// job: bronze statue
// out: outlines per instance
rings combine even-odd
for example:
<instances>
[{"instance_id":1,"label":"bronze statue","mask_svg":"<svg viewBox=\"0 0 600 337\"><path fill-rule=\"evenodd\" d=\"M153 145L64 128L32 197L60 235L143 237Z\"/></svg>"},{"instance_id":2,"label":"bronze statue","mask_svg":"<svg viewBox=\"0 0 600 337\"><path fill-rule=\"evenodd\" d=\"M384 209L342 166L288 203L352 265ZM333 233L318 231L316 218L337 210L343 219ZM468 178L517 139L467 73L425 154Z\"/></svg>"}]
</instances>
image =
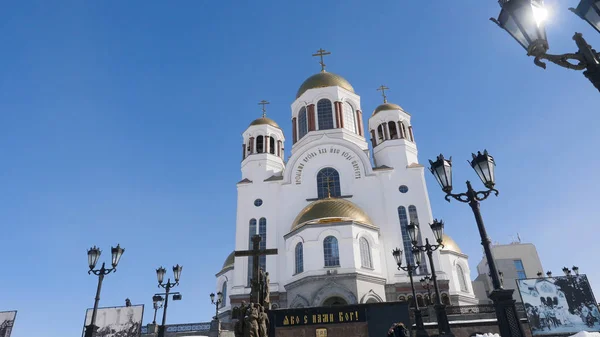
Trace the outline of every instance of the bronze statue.
<instances>
[{"instance_id":1,"label":"bronze statue","mask_svg":"<svg viewBox=\"0 0 600 337\"><path fill-rule=\"evenodd\" d=\"M267 271L264 275L264 281L263 300L263 306L267 308L268 310L270 307L270 287L269 285L270 281L269 274Z\"/></svg>"},{"instance_id":2,"label":"bronze statue","mask_svg":"<svg viewBox=\"0 0 600 337\"><path fill-rule=\"evenodd\" d=\"M259 317L258 310L258 304L251 303L248 307L244 321L244 337L259 337L259 326L258 321Z\"/></svg>"},{"instance_id":3,"label":"bronze statue","mask_svg":"<svg viewBox=\"0 0 600 337\"><path fill-rule=\"evenodd\" d=\"M245 324L244 323L247 307L246 302L242 300L240 307L234 308L233 313L234 313L233 318L237 320L234 326L234 335L237 337L243 337L244 335Z\"/></svg>"},{"instance_id":4,"label":"bronze statue","mask_svg":"<svg viewBox=\"0 0 600 337\"><path fill-rule=\"evenodd\" d=\"M259 309L259 336L262 337L268 337L268 331L269 321L268 316L265 312L264 306L263 308L262 305Z\"/></svg>"}]
</instances>

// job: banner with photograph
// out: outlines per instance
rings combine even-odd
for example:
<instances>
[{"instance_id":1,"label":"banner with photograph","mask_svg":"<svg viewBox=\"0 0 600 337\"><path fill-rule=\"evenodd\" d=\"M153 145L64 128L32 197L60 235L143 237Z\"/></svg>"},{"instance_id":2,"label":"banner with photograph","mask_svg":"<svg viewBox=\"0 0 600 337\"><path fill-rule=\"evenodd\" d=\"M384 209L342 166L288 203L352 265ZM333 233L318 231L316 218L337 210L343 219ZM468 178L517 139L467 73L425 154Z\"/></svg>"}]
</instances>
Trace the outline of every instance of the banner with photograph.
<instances>
[{"instance_id":1,"label":"banner with photograph","mask_svg":"<svg viewBox=\"0 0 600 337\"><path fill-rule=\"evenodd\" d=\"M572 335L581 331L600 331L600 313L586 275L577 275L547 278L525 279L516 281L525 309L533 336L547 335L568 334Z\"/></svg>"},{"instance_id":2,"label":"banner with photograph","mask_svg":"<svg viewBox=\"0 0 600 337\"><path fill-rule=\"evenodd\" d=\"M7 311L3 312L0 312L0 337L10 337L16 316L17 311Z\"/></svg>"},{"instance_id":3,"label":"banner with photograph","mask_svg":"<svg viewBox=\"0 0 600 337\"><path fill-rule=\"evenodd\" d=\"M102 308L99 308L97 312L95 325L99 328L94 336L98 337L139 337L141 334L141 330L144 305L136 305L134 306L129 306ZM93 309L88 309L86 313L86 317L82 337L85 332L85 327L90 324L93 311Z\"/></svg>"}]
</instances>

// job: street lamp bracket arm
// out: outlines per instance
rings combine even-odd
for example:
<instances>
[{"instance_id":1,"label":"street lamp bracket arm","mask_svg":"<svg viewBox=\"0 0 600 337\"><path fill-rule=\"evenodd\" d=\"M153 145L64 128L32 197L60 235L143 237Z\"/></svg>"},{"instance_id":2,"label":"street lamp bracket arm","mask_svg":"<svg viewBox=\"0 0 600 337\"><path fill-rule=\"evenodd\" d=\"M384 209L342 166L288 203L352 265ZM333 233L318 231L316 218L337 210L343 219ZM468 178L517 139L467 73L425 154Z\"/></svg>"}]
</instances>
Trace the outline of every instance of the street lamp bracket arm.
<instances>
[{"instance_id":1,"label":"street lamp bracket arm","mask_svg":"<svg viewBox=\"0 0 600 337\"><path fill-rule=\"evenodd\" d=\"M106 275L114 271L116 271L116 268L111 268L109 269L103 268L96 270L90 270L89 269L88 274L92 274L92 273L97 276L104 275Z\"/></svg>"},{"instance_id":2,"label":"street lamp bracket arm","mask_svg":"<svg viewBox=\"0 0 600 337\"><path fill-rule=\"evenodd\" d=\"M495 196L499 196L499 191L493 188L486 191L469 191L465 193L455 194L448 193L445 197L446 201L450 202L452 200L449 198L453 198L458 201L465 203L471 202L475 200L480 201L486 200L493 191Z\"/></svg>"},{"instance_id":3,"label":"street lamp bracket arm","mask_svg":"<svg viewBox=\"0 0 600 337\"><path fill-rule=\"evenodd\" d=\"M541 68L546 69L546 63L540 60L544 59L547 60L564 68L575 70L582 70L586 69L587 65L584 58L581 54L577 53L569 53L560 55L544 54L535 56L534 63ZM577 61L579 62L577 64L571 63L570 60Z\"/></svg>"}]
</instances>

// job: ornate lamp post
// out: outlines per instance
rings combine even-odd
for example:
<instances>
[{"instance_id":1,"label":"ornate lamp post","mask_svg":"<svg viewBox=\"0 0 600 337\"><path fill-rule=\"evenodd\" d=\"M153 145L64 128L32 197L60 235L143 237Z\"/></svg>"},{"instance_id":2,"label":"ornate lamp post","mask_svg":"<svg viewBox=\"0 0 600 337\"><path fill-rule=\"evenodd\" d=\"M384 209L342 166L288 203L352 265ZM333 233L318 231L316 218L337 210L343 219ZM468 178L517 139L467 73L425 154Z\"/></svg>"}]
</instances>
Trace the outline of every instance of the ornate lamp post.
<instances>
[{"instance_id":1,"label":"ornate lamp post","mask_svg":"<svg viewBox=\"0 0 600 337\"><path fill-rule=\"evenodd\" d=\"M442 240L443 234L443 229L444 225L443 221L434 220L434 221L430 226L434 234L434 236L438 244L436 245L431 245L428 240L428 238L425 238L425 245L418 245L418 225L412 222L406 227L411 240L415 252L425 252L427 253L431 270L431 278L433 283L436 296L436 300L434 306L437 318L439 335L442 336L454 336L451 330L444 304L441 301L441 296L438 285L434 262L433 261L433 251L434 251L443 246ZM421 254L414 253L415 257Z\"/></svg>"},{"instance_id":2,"label":"ornate lamp post","mask_svg":"<svg viewBox=\"0 0 600 337\"><path fill-rule=\"evenodd\" d=\"M534 56L534 63L545 69L547 65L541 59L547 60L565 68L576 70L584 70L584 76L589 79L600 92L600 56L584 39L581 33L575 33L573 39L578 47L578 52L559 55L546 54L549 48L544 25L547 13L542 0L498 0L502 9L497 20L491 17L492 21L505 30L520 44L527 50L527 56ZM582 0L578 8L573 11L597 29L600 23L600 16L599 2L592 0ZM570 60L577 62L572 64Z\"/></svg>"},{"instance_id":3,"label":"ornate lamp post","mask_svg":"<svg viewBox=\"0 0 600 337\"><path fill-rule=\"evenodd\" d=\"M430 277L429 276L425 276L425 277L420 279L421 286L427 290L428 296L428 304L433 304L433 300L431 298L431 293L432 281Z\"/></svg>"},{"instance_id":4,"label":"ornate lamp post","mask_svg":"<svg viewBox=\"0 0 600 337\"><path fill-rule=\"evenodd\" d=\"M168 301L170 293L171 288L179 285L180 276L181 274L182 266L177 265L173 267L173 271L175 282L171 284L170 277L165 284L163 283L166 270L165 268L161 267L156 270L158 282L158 288L165 288L164 307L163 312L162 323L158 329L158 337L165 337L166 320ZM173 293L173 300L177 300L181 299L181 295L178 293Z\"/></svg>"},{"instance_id":5,"label":"ornate lamp post","mask_svg":"<svg viewBox=\"0 0 600 337\"><path fill-rule=\"evenodd\" d=\"M574 272L577 277L579 274L579 268L576 266L574 266L573 265L572 270L566 267L565 266L562 270L566 277L567 276L572 276L572 272Z\"/></svg>"},{"instance_id":6,"label":"ornate lamp post","mask_svg":"<svg viewBox=\"0 0 600 337\"><path fill-rule=\"evenodd\" d=\"M581 18L586 21L595 29L600 33L600 0L581 0L577 8L568 8L573 12Z\"/></svg>"},{"instance_id":7,"label":"ornate lamp post","mask_svg":"<svg viewBox=\"0 0 600 337\"><path fill-rule=\"evenodd\" d=\"M154 310L153 325L156 325L156 320L157 310L163 307L164 299L161 295L157 294L156 293L153 297L153 306Z\"/></svg>"},{"instance_id":8,"label":"ornate lamp post","mask_svg":"<svg viewBox=\"0 0 600 337\"><path fill-rule=\"evenodd\" d=\"M100 269L94 269L98 261L101 254L101 250L95 246L89 249L87 253L88 255L88 261L89 269L88 274L92 274L98 276L98 282L93 311L90 323L85 330L85 337L94 337L98 328L95 324L96 320L98 306L100 298L100 294L103 280L105 275L116 271L116 268L124 251L118 244L117 247L111 247L112 260L111 258L112 268L105 268L105 263L103 262Z\"/></svg>"},{"instance_id":9,"label":"ornate lamp post","mask_svg":"<svg viewBox=\"0 0 600 337\"><path fill-rule=\"evenodd\" d=\"M491 248L491 242L488 236L485 228L480 210L480 201L485 200L493 191L497 196L499 192L494 188L495 182L495 161L485 150L484 153L472 154L472 160L470 164L477 174L487 189L486 191L474 191L469 181L466 182L467 188L467 193L452 194L452 166L451 159L446 159L440 154L435 162L430 160L431 165L430 170L433 174L443 190L446 194L445 198L448 202L452 198L464 203L468 203L472 210L475 218L488 264L492 280L493 290L488 297L493 301L495 307L500 333L504 337L525 337L524 332L517 315L515 301L512 296L514 290L510 289L507 290L503 289Z\"/></svg>"},{"instance_id":10,"label":"ornate lamp post","mask_svg":"<svg viewBox=\"0 0 600 337\"><path fill-rule=\"evenodd\" d=\"M215 302L215 294L213 293L210 294L211 302L211 303L215 305L215 321L218 321L218 311L219 307L223 301L223 294L220 292L218 292L217 295L217 299Z\"/></svg>"},{"instance_id":11,"label":"ornate lamp post","mask_svg":"<svg viewBox=\"0 0 600 337\"><path fill-rule=\"evenodd\" d=\"M403 251L397 248L392 251L392 254L397 263L398 270L402 270L407 272L409 276L412 292L413 299L415 306L414 313L415 311L415 321L417 329L416 334L417 337L428 337L428 334L425 329L423 323L422 314L417 301L417 298L413 281L413 272L419 267L420 263L420 254L414 254L415 260L415 265L410 264L410 259L406 258L407 264L406 266L402 266L402 255Z\"/></svg>"}]
</instances>

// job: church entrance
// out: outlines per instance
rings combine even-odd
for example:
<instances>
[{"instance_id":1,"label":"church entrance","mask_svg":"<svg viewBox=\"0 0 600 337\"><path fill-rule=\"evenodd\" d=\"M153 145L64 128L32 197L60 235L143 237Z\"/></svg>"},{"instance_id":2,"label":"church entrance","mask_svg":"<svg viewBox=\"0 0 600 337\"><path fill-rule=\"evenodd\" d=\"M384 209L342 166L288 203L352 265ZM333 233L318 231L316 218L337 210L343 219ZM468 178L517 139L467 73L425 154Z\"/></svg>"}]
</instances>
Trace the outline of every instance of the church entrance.
<instances>
[{"instance_id":1,"label":"church entrance","mask_svg":"<svg viewBox=\"0 0 600 337\"><path fill-rule=\"evenodd\" d=\"M408 302L390 302L349 305L343 298L335 296L326 299L321 307L270 310L268 314L270 323L269 332L269 337L286 337L305 336L328 337L353 337L386 336L389 328L395 323L403 322L407 327L412 326L409 315Z\"/></svg>"}]
</instances>

